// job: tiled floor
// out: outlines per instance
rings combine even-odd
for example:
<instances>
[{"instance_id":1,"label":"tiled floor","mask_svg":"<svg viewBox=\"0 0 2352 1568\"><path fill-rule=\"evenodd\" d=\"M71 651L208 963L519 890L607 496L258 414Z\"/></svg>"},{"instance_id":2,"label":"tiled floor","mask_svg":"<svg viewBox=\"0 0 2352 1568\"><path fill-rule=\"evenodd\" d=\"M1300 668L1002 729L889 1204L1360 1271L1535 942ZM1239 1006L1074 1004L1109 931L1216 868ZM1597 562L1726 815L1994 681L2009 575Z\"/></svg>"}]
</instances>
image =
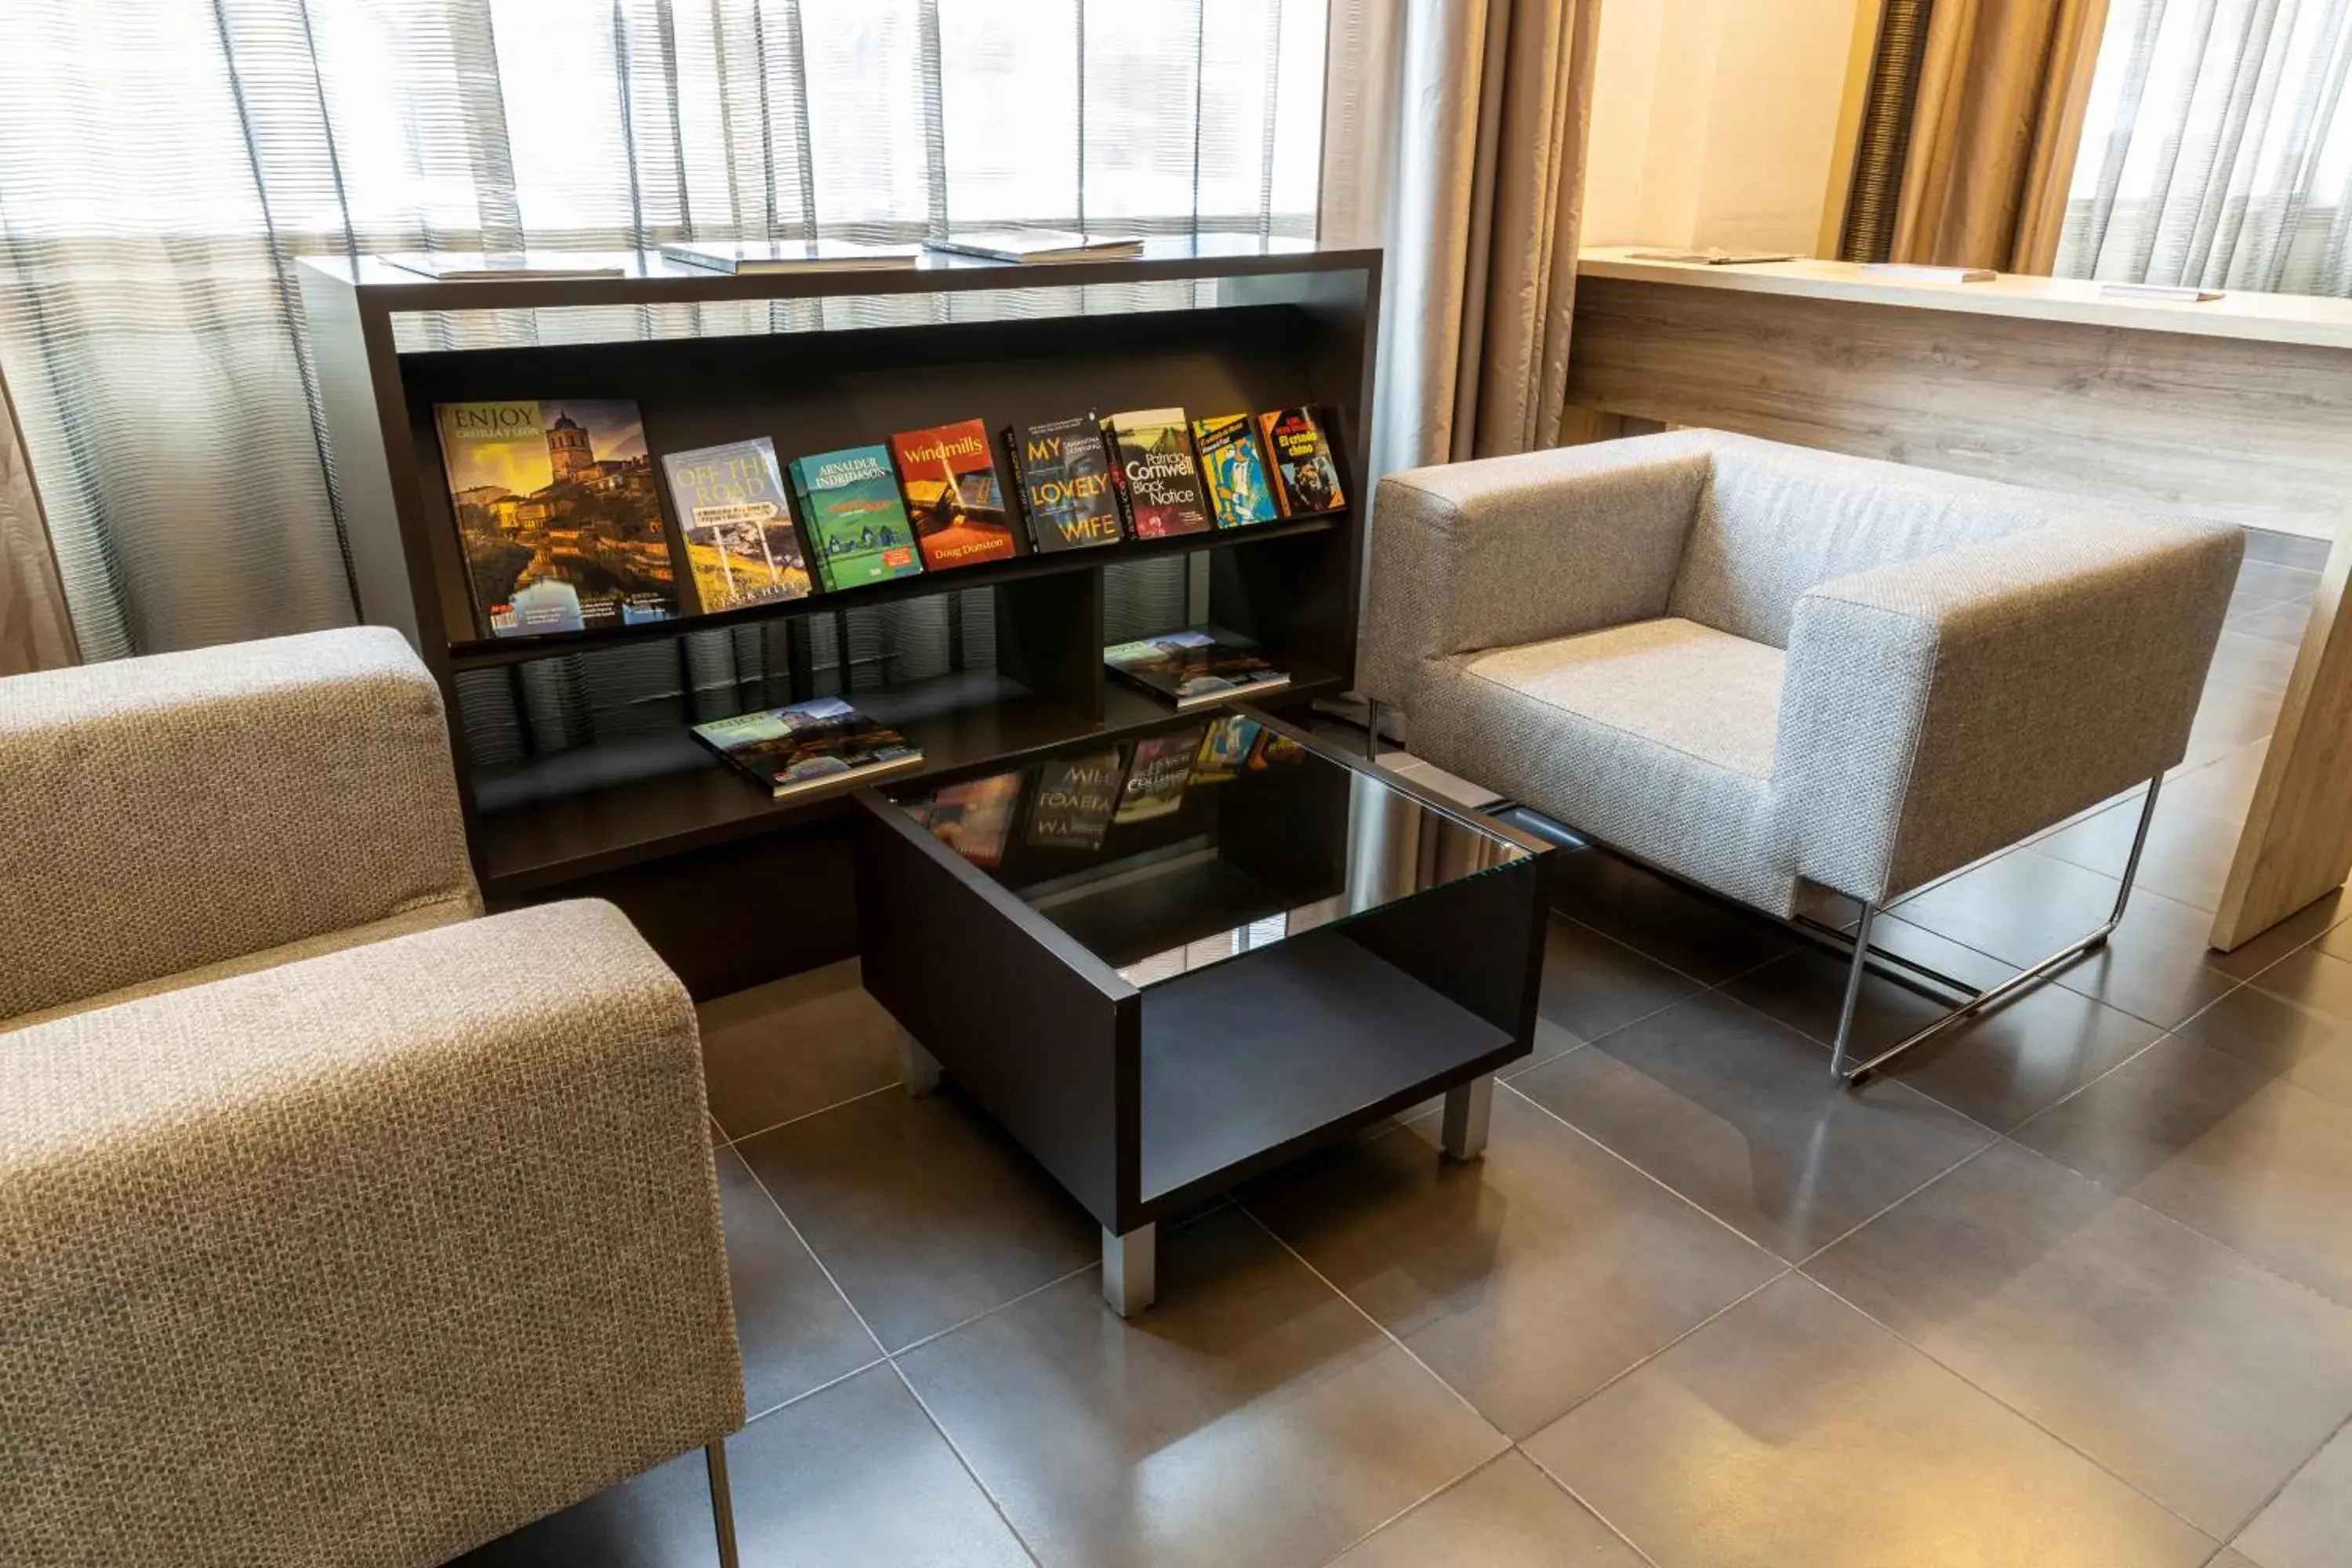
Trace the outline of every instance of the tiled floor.
<instances>
[{"instance_id":1,"label":"tiled floor","mask_svg":"<svg viewBox=\"0 0 2352 1568\"><path fill-rule=\"evenodd\" d=\"M2296 543L2265 539L2247 570L2188 763L2167 787L2131 915L2107 953L1853 1094L1830 1086L1824 1046L1841 970L1773 928L1590 849L1565 856L1536 1053L1498 1092L1486 1159L1443 1165L1427 1119L1393 1126L1252 1188L1164 1236L1160 1306L1125 1324L1099 1305L1094 1224L954 1093L913 1101L895 1087L887 1023L844 965L710 1005L703 1017L752 1424L729 1445L746 1561L753 1563L1393 1564L2055 1568L2341 1568L2352 1546L2352 931L2331 905L2226 958L2202 937L2319 563ZM2096 921L2112 898L2136 807L2120 803L1910 899L1887 939L1971 977L2037 957ZM698 1455L687 1457L479 1552L468 1563L705 1564L714 1562ZM1867 1026L1891 1032L1922 1015L1917 996L1874 984Z\"/></svg>"}]
</instances>

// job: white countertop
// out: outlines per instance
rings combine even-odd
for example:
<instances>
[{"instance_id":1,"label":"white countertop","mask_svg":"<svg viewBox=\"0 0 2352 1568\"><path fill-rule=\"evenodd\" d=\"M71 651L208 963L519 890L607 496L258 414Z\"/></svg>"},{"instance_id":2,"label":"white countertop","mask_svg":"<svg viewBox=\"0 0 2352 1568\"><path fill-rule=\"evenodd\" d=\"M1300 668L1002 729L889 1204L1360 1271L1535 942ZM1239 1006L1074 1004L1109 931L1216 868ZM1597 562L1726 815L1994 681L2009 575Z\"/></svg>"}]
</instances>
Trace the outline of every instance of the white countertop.
<instances>
[{"instance_id":1,"label":"white countertop","mask_svg":"<svg viewBox=\"0 0 2352 1568\"><path fill-rule=\"evenodd\" d=\"M1714 265L1630 259L1631 251L1674 247L1639 246L1585 248L1579 253L1579 270L1586 276L1963 313L1977 313L2124 329L2352 349L2352 299L2229 291L2219 300L2198 302L2107 298L2095 281L2008 275L1971 284L1866 274L1857 264L1811 259L1742 265Z\"/></svg>"}]
</instances>

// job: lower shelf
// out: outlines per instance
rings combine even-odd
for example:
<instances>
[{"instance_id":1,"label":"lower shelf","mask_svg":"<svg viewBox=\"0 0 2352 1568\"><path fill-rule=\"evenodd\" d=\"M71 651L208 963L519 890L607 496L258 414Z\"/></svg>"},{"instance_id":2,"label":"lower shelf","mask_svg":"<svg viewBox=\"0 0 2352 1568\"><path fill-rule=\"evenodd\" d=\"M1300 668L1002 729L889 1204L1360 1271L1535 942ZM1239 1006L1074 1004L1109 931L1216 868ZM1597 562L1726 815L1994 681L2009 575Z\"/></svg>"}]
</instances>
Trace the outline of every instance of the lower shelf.
<instances>
[{"instance_id":1,"label":"lower shelf","mask_svg":"<svg viewBox=\"0 0 2352 1568\"><path fill-rule=\"evenodd\" d=\"M1147 990L1142 1015L1140 1195L1145 1204L1230 1184L1286 1158L1311 1139L1426 1096L1434 1081L1512 1049L1513 1037L1402 973L1332 928Z\"/></svg>"},{"instance_id":2,"label":"lower shelf","mask_svg":"<svg viewBox=\"0 0 2352 1568\"><path fill-rule=\"evenodd\" d=\"M680 725L646 734L619 738L474 773L478 829L487 894L509 898L631 864L839 814L846 790L774 800L717 760ZM1071 741L1119 734L1166 719L1171 710L1155 699L1110 684L1100 721L1081 716L992 669L963 672L853 695L859 708L907 735L925 754L919 771L891 775L898 782L1020 757ZM1293 683L1266 700L1273 704L1300 701L1338 689L1338 678L1295 666Z\"/></svg>"}]
</instances>

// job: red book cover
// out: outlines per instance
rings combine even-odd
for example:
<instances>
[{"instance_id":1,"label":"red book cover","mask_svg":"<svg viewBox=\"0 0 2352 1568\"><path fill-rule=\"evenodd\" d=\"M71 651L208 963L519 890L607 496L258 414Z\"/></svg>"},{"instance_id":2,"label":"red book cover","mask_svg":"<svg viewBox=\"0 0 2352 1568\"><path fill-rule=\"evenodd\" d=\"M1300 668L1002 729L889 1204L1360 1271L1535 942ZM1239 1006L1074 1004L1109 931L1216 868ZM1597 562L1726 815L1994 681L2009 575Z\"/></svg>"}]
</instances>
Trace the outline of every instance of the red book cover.
<instances>
[{"instance_id":1,"label":"red book cover","mask_svg":"<svg viewBox=\"0 0 2352 1568\"><path fill-rule=\"evenodd\" d=\"M1017 551L993 445L984 425L977 419L891 436L889 445L926 568L936 571L1012 558Z\"/></svg>"}]
</instances>

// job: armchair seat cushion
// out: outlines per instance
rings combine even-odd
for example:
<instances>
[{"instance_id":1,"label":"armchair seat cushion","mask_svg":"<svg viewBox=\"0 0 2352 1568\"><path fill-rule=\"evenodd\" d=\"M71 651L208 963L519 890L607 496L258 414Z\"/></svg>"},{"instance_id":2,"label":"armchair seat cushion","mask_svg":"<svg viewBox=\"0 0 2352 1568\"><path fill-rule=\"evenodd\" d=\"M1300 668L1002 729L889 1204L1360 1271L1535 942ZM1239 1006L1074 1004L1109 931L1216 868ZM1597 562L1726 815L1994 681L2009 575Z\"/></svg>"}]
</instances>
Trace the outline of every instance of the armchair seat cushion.
<instances>
[{"instance_id":1,"label":"armchair seat cushion","mask_svg":"<svg viewBox=\"0 0 2352 1568\"><path fill-rule=\"evenodd\" d=\"M1414 710L1415 752L1664 868L1765 907L1785 910L1793 894L1792 863L1776 823L1770 787L1784 655L1777 648L1669 616L1538 643L1459 656L1438 663L1429 701Z\"/></svg>"}]
</instances>

